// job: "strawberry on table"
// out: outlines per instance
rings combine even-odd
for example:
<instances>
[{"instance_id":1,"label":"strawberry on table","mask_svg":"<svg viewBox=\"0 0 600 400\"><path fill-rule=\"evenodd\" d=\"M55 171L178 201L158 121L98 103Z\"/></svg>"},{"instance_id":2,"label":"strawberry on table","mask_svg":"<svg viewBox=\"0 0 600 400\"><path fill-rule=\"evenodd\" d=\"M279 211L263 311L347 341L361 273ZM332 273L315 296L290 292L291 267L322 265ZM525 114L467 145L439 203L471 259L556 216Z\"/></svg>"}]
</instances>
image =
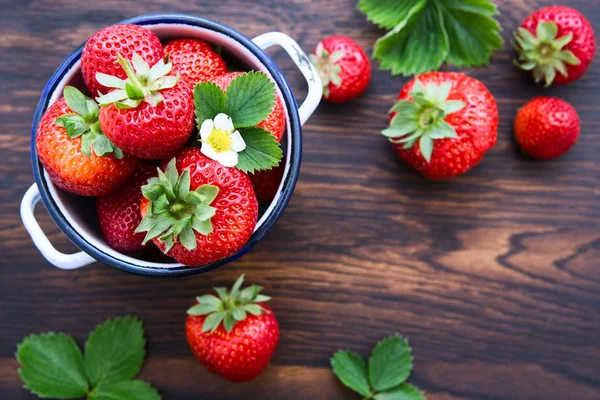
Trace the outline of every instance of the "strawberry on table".
<instances>
[{"instance_id":1,"label":"strawberry on table","mask_svg":"<svg viewBox=\"0 0 600 400\"><path fill-rule=\"evenodd\" d=\"M173 65L173 71L179 74L182 80L193 85L197 83L209 80L213 78L227 73L227 67L223 59L212 47L209 43L195 38L183 38L170 41L166 44L164 49L165 53Z\"/></svg>"},{"instance_id":2,"label":"strawberry on table","mask_svg":"<svg viewBox=\"0 0 600 400\"><path fill-rule=\"evenodd\" d=\"M135 52L130 61L117 54L118 62L126 72L127 79L122 79L101 73L96 73L96 78L102 85L116 89L97 98L102 107L99 118L102 129L110 140L125 151L143 159L161 159L171 156L185 145L191 135L194 125L194 111L192 94L186 84L179 82L179 77L171 75L172 64L160 60L151 67Z\"/></svg>"},{"instance_id":3,"label":"strawberry on table","mask_svg":"<svg viewBox=\"0 0 600 400\"><path fill-rule=\"evenodd\" d=\"M281 142L283 136L285 131L285 126L286 122L285 113L282 102L279 96L277 95L272 106L271 110L265 118L257 124L258 127L268 131L276 138L277 142ZM224 92L225 92L233 80L241 76L243 76L248 73L240 72L232 72L210 79Z\"/></svg>"},{"instance_id":4,"label":"strawberry on table","mask_svg":"<svg viewBox=\"0 0 600 400\"><path fill-rule=\"evenodd\" d=\"M82 52L81 63L82 73L87 87L93 98L106 93L111 90L96 80L96 74L99 72L123 79L127 77L121 65L116 63L118 54L129 60L136 54L140 55L143 60L151 66L164 58L164 53L162 45L159 39L153 32L139 25L125 24L120 24L104 28L89 38Z\"/></svg>"},{"instance_id":5,"label":"strawberry on table","mask_svg":"<svg viewBox=\"0 0 600 400\"><path fill-rule=\"evenodd\" d=\"M144 233L134 233L142 219L140 211L140 205L142 197L141 187L147 183L148 179L157 175L156 165L147 163L141 163L135 172L134 176L122 187L109 195L103 196L97 198L96 207L97 215L103 236L107 244L112 248L118 251L126 253L131 253L140 251L147 247L142 244L144 237Z\"/></svg>"},{"instance_id":6,"label":"strawberry on table","mask_svg":"<svg viewBox=\"0 0 600 400\"><path fill-rule=\"evenodd\" d=\"M63 190L83 196L96 196L108 194L126 182L134 172L139 162L137 158L123 152L118 148L102 133L98 120L98 105L73 87L67 86L64 90L64 97L50 106L41 119L36 133L36 149L40 161L54 183Z\"/></svg>"},{"instance_id":7,"label":"strawberry on table","mask_svg":"<svg viewBox=\"0 0 600 400\"><path fill-rule=\"evenodd\" d=\"M494 97L480 81L460 73L448 72L431 72L420 75L406 84L400 92L398 102L391 110L392 116L390 127L381 132L390 139L394 148L401 159L429 179L444 179L453 177L464 173L479 163L485 153L496 144L498 123L498 111Z\"/></svg>"},{"instance_id":8,"label":"strawberry on table","mask_svg":"<svg viewBox=\"0 0 600 400\"><path fill-rule=\"evenodd\" d=\"M308 55L318 71L324 87L324 98L330 102L343 103L355 98L365 91L369 83L371 74L371 67L369 58L360 45L350 38L345 36L329 36L318 43L313 54Z\"/></svg>"},{"instance_id":9,"label":"strawberry on table","mask_svg":"<svg viewBox=\"0 0 600 400\"><path fill-rule=\"evenodd\" d=\"M514 125L515 138L520 147L524 152L537 159L548 159L557 157L568 151L576 142L580 133L580 122L579 117L574 107L562 99L551 97L536 97L522 107L517 114Z\"/></svg>"},{"instance_id":10,"label":"strawberry on table","mask_svg":"<svg viewBox=\"0 0 600 400\"><path fill-rule=\"evenodd\" d=\"M141 207L142 221L135 232L147 232L143 243L152 240L164 253L189 266L202 266L233 255L247 243L254 230L257 221L258 205L250 180L246 174L236 168L227 168L207 157L197 148L186 148L170 161L163 172L159 169L158 178L151 178L142 189L143 197Z\"/></svg>"},{"instance_id":11,"label":"strawberry on table","mask_svg":"<svg viewBox=\"0 0 600 400\"><path fill-rule=\"evenodd\" d=\"M551 6L538 10L525 19L515 35L516 48L519 53L519 57L515 64L524 70L531 71L536 82L544 81L546 87L552 84L565 84L580 78L587 69L594 56L596 43L593 28L587 19L575 9L564 6Z\"/></svg>"},{"instance_id":12,"label":"strawberry on table","mask_svg":"<svg viewBox=\"0 0 600 400\"><path fill-rule=\"evenodd\" d=\"M241 382L254 379L266 368L277 346L279 338L279 325L271 308L265 304L271 298L260 293L262 287L254 285L241 289L244 277L242 274L229 292L224 288L214 288L219 296L207 295L197 297L197 303L187 311L186 336L191 349L195 356L206 369L234 382Z\"/></svg>"}]
</instances>

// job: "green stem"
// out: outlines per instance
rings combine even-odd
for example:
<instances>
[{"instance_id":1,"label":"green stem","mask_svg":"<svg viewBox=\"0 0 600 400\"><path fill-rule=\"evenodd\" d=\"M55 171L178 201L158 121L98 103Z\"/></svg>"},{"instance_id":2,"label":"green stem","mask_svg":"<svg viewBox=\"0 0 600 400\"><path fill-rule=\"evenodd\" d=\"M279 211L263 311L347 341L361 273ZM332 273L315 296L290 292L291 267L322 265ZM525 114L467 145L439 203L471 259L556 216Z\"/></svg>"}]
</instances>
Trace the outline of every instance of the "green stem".
<instances>
[{"instance_id":1,"label":"green stem","mask_svg":"<svg viewBox=\"0 0 600 400\"><path fill-rule=\"evenodd\" d=\"M120 53L117 55L118 59L118 64L122 66L127 76L130 80L130 83L141 90L146 96L146 90L144 86L138 79L129 61L123 58Z\"/></svg>"}]
</instances>

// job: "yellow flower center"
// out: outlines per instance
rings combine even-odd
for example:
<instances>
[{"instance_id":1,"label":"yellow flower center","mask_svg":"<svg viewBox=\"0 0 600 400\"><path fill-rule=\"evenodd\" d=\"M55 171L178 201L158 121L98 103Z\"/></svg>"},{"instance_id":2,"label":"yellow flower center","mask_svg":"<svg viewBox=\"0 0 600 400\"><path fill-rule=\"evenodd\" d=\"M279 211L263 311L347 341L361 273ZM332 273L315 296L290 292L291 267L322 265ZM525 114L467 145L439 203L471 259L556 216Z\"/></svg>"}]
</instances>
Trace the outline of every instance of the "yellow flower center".
<instances>
[{"instance_id":1,"label":"yellow flower center","mask_svg":"<svg viewBox=\"0 0 600 400\"><path fill-rule=\"evenodd\" d=\"M218 129L214 128L208 137L206 142L218 153L230 151L233 143L229 132L222 129Z\"/></svg>"}]
</instances>

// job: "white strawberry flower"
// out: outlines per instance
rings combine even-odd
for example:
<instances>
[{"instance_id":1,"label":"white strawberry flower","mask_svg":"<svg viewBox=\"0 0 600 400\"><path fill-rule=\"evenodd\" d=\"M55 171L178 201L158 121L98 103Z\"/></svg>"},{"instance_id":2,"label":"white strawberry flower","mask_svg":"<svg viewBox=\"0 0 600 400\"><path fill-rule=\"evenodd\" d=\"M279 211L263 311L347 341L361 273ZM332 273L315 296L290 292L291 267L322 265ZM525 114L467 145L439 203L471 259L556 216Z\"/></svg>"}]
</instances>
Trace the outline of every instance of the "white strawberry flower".
<instances>
[{"instance_id":1,"label":"white strawberry flower","mask_svg":"<svg viewBox=\"0 0 600 400\"><path fill-rule=\"evenodd\" d=\"M246 145L238 130L235 130L232 120L227 114L220 113L213 119L207 119L201 124L200 133L202 145L201 152L208 157L218 162L225 167L235 167L238 163L238 153L245 149Z\"/></svg>"}]
</instances>

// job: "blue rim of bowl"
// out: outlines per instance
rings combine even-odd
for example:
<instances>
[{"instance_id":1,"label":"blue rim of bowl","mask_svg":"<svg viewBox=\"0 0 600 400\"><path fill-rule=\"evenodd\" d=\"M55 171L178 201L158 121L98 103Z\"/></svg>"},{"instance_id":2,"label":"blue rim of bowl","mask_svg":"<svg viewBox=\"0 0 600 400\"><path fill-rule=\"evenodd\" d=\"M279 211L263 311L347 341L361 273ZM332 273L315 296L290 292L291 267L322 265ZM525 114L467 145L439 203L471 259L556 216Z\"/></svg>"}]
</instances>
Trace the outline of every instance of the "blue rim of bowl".
<instances>
[{"instance_id":1,"label":"blue rim of bowl","mask_svg":"<svg viewBox=\"0 0 600 400\"><path fill-rule=\"evenodd\" d=\"M208 19L184 14L153 14L138 16L117 23L121 24L126 23L141 25L170 24L180 24L196 26L221 33L244 45L269 71L279 88L289 115L292 135L291 151L289 155L290 169L286 177L278 202L261 227L255 231L246 245L234 255L202 267L189 267L185 266L165 268L142 266L122 260L105 253L85 240L83 236L73 228L63 215L51 195L43 175L44 169L38 160L35 142L37 127L42 116L47 108L51 96L64 76L80 58L85 43L68 56L53 74L45 87L35 112L31 130L31 155L34 179L38 186L43 203L54 222L75 245L100 262L125 272L149 276L183 276L207 272L238 259L245 254L265 236L282 213L290 199L298 178L301 160L301 127L296 100L288 83L280 69L270 57L249 38L230 27Z\"/></svg>"}]
</instances>

